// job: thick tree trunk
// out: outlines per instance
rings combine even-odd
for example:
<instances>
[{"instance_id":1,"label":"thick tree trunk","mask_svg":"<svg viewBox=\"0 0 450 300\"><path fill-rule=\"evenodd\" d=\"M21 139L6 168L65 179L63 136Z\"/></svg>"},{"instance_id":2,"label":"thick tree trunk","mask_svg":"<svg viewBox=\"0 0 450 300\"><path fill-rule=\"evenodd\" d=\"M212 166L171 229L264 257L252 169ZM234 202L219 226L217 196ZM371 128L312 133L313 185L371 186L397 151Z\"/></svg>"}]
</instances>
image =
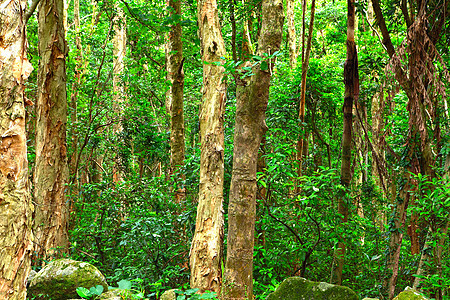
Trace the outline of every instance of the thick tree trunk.
<instances>
[{"instance_id":1,"label":"thick tree trunk","mask_svg":"<svg viewBox=\"0 0 450 300\"><path fill-rule=\"evenodd\" d=\"M198 19L203 65L203 94L200 115L200 129L201 147L200 170L199 202L197 207L196 228L190 251L191 288L199 288L201 292L208 290L219 292L222 279L220 263L223 251L223 232L224 220L222 202L223 204L224 158L224 140L223 121L226 99L226 85L224 81L224 67L212 63L222 61L221 57L225 57L225 47L221 31L216 0L198 0Z\"/></svg>"},{"instance_id":2,"label":"thick tree trunk","mask_svg":"<svg viewBox=\"0 0 450 300\"><path fill-rule=\"evenodd\" d=\"M179 182L183 180L183 175L179 174L178 169L184 165L185 153L185 138L184 119L183 98L184 86L183 55L183 46L181 38L182 34L181 24L178 22L172 26L168 35L166 47L167 69L167 79L171 84L170 88L166 95L169 106L169 110L171 122L170 140L171 152L171 174L177 173L177 187L175 191L175 201L180 202L185 198L185 191ZM172 15L177 15L181 17L181 1L177 0L169 0L167 5L173 9Z\"/></svg>"},{"instance_id":3,"label":"thick tree trunk","mask_svg":"<svg viewBox=\"0 0 450 300\"><path fill-rule=\"evenodd\" d=\"M25 113L24 82L28 77L33 68L26 58L26 35L23 15L26 7L26 1L14 0L0 3L0 97L0 153L1 157L0 166L0 299L9 300L22 300L26 298L26 282L30 269L30 254L32 250L32 225L31 216L33 208L29 191L27 153L25 123Z\"/></svg>"},{"instance_id":4,"label":"thick tree trunk","mask_svg":"<svg viewBox=\"0 0 450 300\"><path fill-rule=\"evenodd\" d=\"M273 67L273 61L269 61L268 68L261 69L261 66L255 67L253 71L254 75L250 80L249 84L237 98L236 109L236 124L235 128L233 166L228 217L229 222L226 266L221 299L253 299L253 258L256 209L256 178L258 151L264 134L267 129L265 122L265 114L268 102L270 81ZM282 32L284 17L282 0L263 0L262 5L262 18L261 33L259 39L258 55L262 57L264 53L272 54L279 49L282 38Z\"/></svg>"},{"instance_id":5,"label":"thick tree trunk","mask_svg":"<svg viewBox=\"0 0 450 300\"><path fill-rule=\"evenodd\" d=\"M359 85L358 64L357 51L355 41L355 0L348 0L347 3L347 58L344 67L344 73L345 93L343 109L344 120L342 144L341 180L341 184L345 187L349 189L351 180L351 157L352 131L353 101L359 96ZM345 244L343 236L338 245L337 254L337 270L336 268L337 283L341 286L343 279L343 269L345 253ZM348 219L348 200L343 196L339 198L338 207L338 211L342 216L342 223L346 223Z\"/></svg>"},{"instance_id":6,"label":"thick tree trunk","mask_svg":"<svg viewBox=\"0 0 450 300\"><path fill-rule=\"evenodd\" d=\"M124 84L123 83L122 78L125 66L124 61L126 53L126 19L122 8L117 4L115 4L117 14L114 21L113 54L113 110L117 119L113 126L113 134L115 135L115 139L118 139L122 130L122 119L125 96ZM123 175L121 171L121 163L120 156L117 151L114 158L113 175L113 182L118 183L123 181Z\"/></svg>"},{"instance_id":7,"label":"thick tree trunk","mask_svg":"<svg viewBox=\"0 0 450 300\"><path fill-rule=\"evenodd\" d=\"M65 59L67 52L64 27L64 2L60 0L40 0L38 16L39 50L40 60L38 78L38 97L36 107L37 118L36 125L36 163L34 179L36 209L34 221L35 245L36 264L41 264L68 251L68 210L65 192L68 181L68 175L66 133L67 113L66 84L66 72Z\"/></svg>"}]
</instances>

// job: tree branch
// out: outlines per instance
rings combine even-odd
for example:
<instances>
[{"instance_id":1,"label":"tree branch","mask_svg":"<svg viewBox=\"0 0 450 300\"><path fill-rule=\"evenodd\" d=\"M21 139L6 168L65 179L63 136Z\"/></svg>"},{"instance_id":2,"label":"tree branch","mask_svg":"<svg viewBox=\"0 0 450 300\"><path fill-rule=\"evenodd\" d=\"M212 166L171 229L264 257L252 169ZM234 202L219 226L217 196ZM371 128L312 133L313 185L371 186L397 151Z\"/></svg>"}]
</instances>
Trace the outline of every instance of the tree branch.
<instances>
[{"instance_id":1,"label":"tree branch","mask_svg":"<svg viewBox=\"0 0 450 300\"><path fill-rule=\"evenodd\" d=\"M24 15L24 22L26 25L29 19L33 14L36 9L37 6L40 0L33 0L29 8Z\"/></svg>"}]
</instances>

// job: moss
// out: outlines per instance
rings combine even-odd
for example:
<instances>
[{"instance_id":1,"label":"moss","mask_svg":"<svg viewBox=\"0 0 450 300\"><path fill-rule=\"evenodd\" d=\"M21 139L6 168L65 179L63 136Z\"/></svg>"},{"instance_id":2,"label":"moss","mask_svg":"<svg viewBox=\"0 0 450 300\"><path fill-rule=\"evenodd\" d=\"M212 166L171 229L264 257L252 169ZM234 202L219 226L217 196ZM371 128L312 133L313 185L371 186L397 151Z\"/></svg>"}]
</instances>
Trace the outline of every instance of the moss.
<instances>
[{"instance_id":1,"label":"moss","mask_svg":"<svg viewBox=\"0 0 450 300\"><path fill-rule=\"evenodd\" d=\"M393 299L395 300L427 300L427 298L415 290L413 289L407 289L399 294L398 296Z\"/></svg>"},{"instance_id":2,"label":"moss","mask_svg":"<svg viewBox=\"0 0 450 300\"><path fill-rule=\"evenodd\" d=\"M300 277L292 277L283 281L274 293L270 294L266 300L325 300L358 300L356 293L347 287L339 286L334 285L322 282L313 282Z\"/></svg>"},{"instance_id":3,"label":"moss","mask_svg":"<svg viewBox=\"0 0 450 300\"><path fill-rule=\"evenodd\" d=\"M76 287L83 287L88 288L98 285L102 285L106 291L107 290L107 286L105 278L96 267L87 263L65 259L58 260L55 260L46 266L38 273L34 277L30 282L29 293L32 295L37 295L41 294L48 295L55 300L62 300L70 298L77 298ZM37 299L43 299L42 297Z\"/></svg>"}]
</instances>

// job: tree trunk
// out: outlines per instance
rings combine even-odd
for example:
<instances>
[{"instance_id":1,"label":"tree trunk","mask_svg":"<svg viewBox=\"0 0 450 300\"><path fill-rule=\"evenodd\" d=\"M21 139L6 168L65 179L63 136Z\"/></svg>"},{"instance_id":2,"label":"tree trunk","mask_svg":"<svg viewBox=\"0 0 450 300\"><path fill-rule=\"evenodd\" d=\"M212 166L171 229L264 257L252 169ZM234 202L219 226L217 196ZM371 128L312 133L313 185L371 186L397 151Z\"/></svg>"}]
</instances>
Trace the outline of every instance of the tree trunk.
<instances>
[{"instance_id":1,"label":"tree trunk","mask_svg":"<svg viewBox=\"0 0 450 300\"><path fill-rule=\"evenodd\" d=\"M224 138L223 121L226 99L226 85L224 81L224 67L212 63L222 61L221 57L225 57L225 47L221 31L216 0L198 0L198 19L203 65L203 75L202 102L200 112L200 130L201 146L200 169L199 201L197 209L196 227L190 253L190 260L191 276L190 280L191 288L198 288L202 292L209 290L219 292L222 278L220 263L223 251L223 232L224 220L222 202L223 204L224 158Z\"/></svg>"},{"instance_id":2,"label":"tree trunk","mask_svg":"<svg viewBox=\"0 0 450 300\"><path fill-rule=\"evenodd\" d=\"M358 99L359 91L359 85L358 64L357 51L355 41L355 0L348 0L347 3L347 58L344 67L344 73L345 93L343 109L344 121L342 143L341 181L341 185L349 189L351 180L351 157L352 131L353 101ZM345 253L345 237L341 237L341 241L338 243L337 256L337 268L336 272L337 282L341 286L343 279L343 269ZM338 211L342 216L342 223L346 223L348 219L348 200L344 195L339 198L338 207Z\"/></svg>"},{"instance_id":3,"label":"tree trunk","mask_svg":"<svg viewBox=\"0 0 450 300\"><path fill-rule=\"evenodd\" d=\"M178 169L184 165L185 153L185 136L184 121L183 98L184 87L183 54L183 46L181 38L182 34L182 30L180 22L171 26L171 30L168 34L166 50L167 66L167 79L171 84L170 88L166 95L168 99L170 117L171 121L170 141L171 151L171 174L177 173L176 183L177 181L177 187L175 191L175 202L181 202L185 197L185 191L179 182L183 180L183 175L179 174ZM181 1L177 0L169 0L167 5L174 10L170 13L181 17Z\"/></svg>"},{"instance_id":4,"label":"tree trunk","mask_svg":"<svg viewBox=\"0 0 450 300\"><path fill-rule=\"evenodd\" d=\"M114 140L119 140L122 129L122 119L125 96L124 84L123 83L122 78L125 66L124 61L126 53L126 19L122 8L116 3L115 6L117 15L114 20L113 55L113 110L116 117L112 130L113 130ZM119 183L123 181L123 175L121 171L121 161L119 151L116 151L114 156L113 177L113 183Z\"/></svg>"},{"instance_id":5,"label":"tree trunk","mask_svg":"<svg viewBox=\"0 0 450 300\"><path fill-rule=\"evenodd\" d=\"M249 84L236 100L236 121L234 141L233 167L230 194L228 218L228 233L227 256L223 287L221 299L253 299L253 258L256 209L256 177L258 153L262 138L267 128L265 121L265 114L268 102L270 81L274 62L269 60L267 68L262 68L262 64L253 69L254 76L250 80ZM263 0L262 5L262 18L261 33L259 39L258 55L262 57L264 53L271 54L279 50L282 38L282 32L284 17L282 0Z\"/></svg>"},{"instance_id":6,"label":"tree trunk","mask_svg":"<svg viewBox=\"0 0 450 300\"><path fill-rule=\"evenodd\" d=\"M25 124L25 110L24 83L33 69L31 65L26 58L26 35L23 15L26 7L26 1L15 0L6 2L4 0L0 6L0 55L0 100L0 140L0 245L0 299L11 300L22 300L26 298L26 282L30 269L30 256L32 249L32 221L31 216L33 208L29 191L27 151Z\"/></svg>"},{"instance_id":7,"label":"tree trunk","mask_svg":"<svg viewBox=\"0 0 450 300\"><path fill-rule=\"evenodd\" d=\"M70 183L74 183L70 187L72 196L77 196L79 187L77 160L78 150L78 127L77 108L78 90L81 84L82 71L83 67L83 52L80 34L80 0L74 0L74 15L75 37L75 41L77 52L75 59L75 70L74 75L75 79L72 85L72 92L70 100L69 107L71 122L70 130L71 144L71 148L72 152L68 159Z\"/></svg>"},{"instance_id":8,"label":"tree trunk","mask_svg":"<svg viewBox=\"0 0 450 300\"><path fill-rule=\"evenodd\" d=\"M297 48L296 41L297 37L295 27L295 1L293 0L286 0L286 14L288 26L288 36L289 58L289 62L290 68L293 72L296 68L297 62Z\"/></svg>"},{"instance_id":9,"label":"tree trunk","mask_svg":"<svg viewBox=\"0 0 450 300\"><path fill-rule=\"evenodd\" d=\"M299 126L305 130L304 121L305 123L305 111L306 89L306 82L310 56L312 39L313 28L315 12L315 0L312 0L311 9L310 21L308 35L308 40L305 46L305 30L306 0L303 0L303 15L302 46L302 71L301 90L301 94L299 112L299 118L300 122ZM307 134L304 131L299 138L297 144L297 160L298 166L297 175L299 178L302 174L303 156L305 156L306 151L304 151L304 147L307 142L306 139ZM301 188L298 180L296 186L296 193L300 193Z\"/></svg>"},{"instance_id":10,"label":"tree trunk","mask_svg":"<svg viewBox=\"0 0 450 300\"><path fill-rule=\"evenodd\" d=\"M38 92L36 108L37 117L36 128L36 163L34 179L36 209L34 223L34 228L36 245L35 254L37 259L34 263L41 264L68 251L68 209L66 202L65 189L68 182L68 175L66 134L67 112L66 85L66 74L65 57L67 53L63 20L64 20L64 2L60 0L42 0L39 4L38 20L39 48L40 60L38 78Z\"/></svg>"}]
</instances>

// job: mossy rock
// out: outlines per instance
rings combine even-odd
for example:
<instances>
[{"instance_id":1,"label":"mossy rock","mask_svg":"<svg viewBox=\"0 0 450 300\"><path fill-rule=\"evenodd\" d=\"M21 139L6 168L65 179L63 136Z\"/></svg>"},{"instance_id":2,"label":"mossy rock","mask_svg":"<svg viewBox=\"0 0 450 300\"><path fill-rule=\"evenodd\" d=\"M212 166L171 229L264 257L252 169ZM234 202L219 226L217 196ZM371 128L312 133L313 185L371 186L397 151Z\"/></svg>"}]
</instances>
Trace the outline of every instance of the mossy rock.
<instances>
[{"instance_id":1,"label":"mossy rock","mask_svg":"<svg viewBox=\"0 0 450 300\"><path fill-rule=\"evenodd\" d=\"M172 290L168 290L164 292L161 296L160 300L176 300L177 297L175 293L175 289L170 289Z\"/></svg>"},{"instance_id":2,"label":"mossy rock","mask_svg":"<svg viewBox=\"0 0 450 300\"><path fill-rule=\"evenodd\" d=\"M394 300L429 300L426 297L414 289L407 287L406 289L394 298Z\"/></svg>"},{"instance_id":3,"label":"mossy rock","mask_svg":"<svg viewBox=\"0 0 450 300\"><path fill-rule=\"evenodd\" d=\"M131 292L127 290L117 289L112 289L110 290L105 292L100 295L100 300L132 300L132 294Z\"/></svg>"},{"instance_id":4,"label":"mossy rock","mask_svg":"<svg viewBox=\"0 0 450 300\"><path fill-rule=\"evenodd\" d=\"M313 282L300 277L291 277L284 280L276 290L267 297L267 300L357 300L359 299L357 295L354 291L347 287L334 285L322 282Z\"/></svg>"},{"instance_id":5,"label":"mossy rock","mask_svg":"<svg viewBox=\"0 0 450 300\"><path fill-rule=\"evenodd\" d=\"M66 259L59 259L51 262L39 271L31 280L28 290L28 294L37 298L35 299L47 299L58 300L75 299L79 297L76 291L76 287L84 287L88 289L97 285L102 285L106 291L107 289L107 285L106 280L102 273L94 266L88 263Z\"/></svg>"}]
</instances>

